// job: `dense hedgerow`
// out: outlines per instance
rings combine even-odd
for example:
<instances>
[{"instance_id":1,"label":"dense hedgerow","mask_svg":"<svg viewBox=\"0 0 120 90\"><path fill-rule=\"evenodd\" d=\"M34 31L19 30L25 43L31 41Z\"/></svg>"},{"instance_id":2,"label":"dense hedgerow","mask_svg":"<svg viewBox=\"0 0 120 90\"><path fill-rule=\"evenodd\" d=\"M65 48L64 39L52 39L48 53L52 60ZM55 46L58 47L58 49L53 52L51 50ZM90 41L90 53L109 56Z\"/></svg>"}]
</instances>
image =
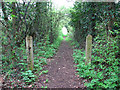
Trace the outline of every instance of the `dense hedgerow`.
<instances>
[{"instance_id":1,"label":"dense hedgerow","mask_svg":"<svg viewBox=\"0 0 120 90\"><path fill-rule=\"evenodd\" d=\"M45 70L43 69L44 65L47 65L47 58L49 58L53 57L59 47L59 46L61 42L61 38L59 36L54 43L50 44L50 42L49 38L41 40L38 41L33 43L34 61L34 69L33 71L29 70L28 71L27 64L27 58L26 51L25 42L22 43L20 47L14 46L14 47L11 52L6 52L6 50L12 49L8 46L10 46L8 42L7 43L8 39L8 38L5 37L1 37L3 43L2 44L3 48L2 46L2 74L7 74L5 73L9 72L6 78L5 77L6 81L9 80L10 80L8 84L11 84L12 87L27 87L27 85L29 85L35 82L37 79L38 78L37 75L41 75L41 74L49 72L47 71L49 70ZM17 56L16 61L13 65L12 60L12 58L13 60ZM4 36L4 32L2 32L3 36ZM17 79L17 81L14 80ZM7 85L3 86L6 87L6 86ZM14 54L11 54L12 53Z\"/></svg>"},{"instance_id":2,"label":"dense hedgerow","mask_svg":"<svg viewBox=\"0 0 120 90\"><path fill-rule=\"evenodd\" d=\"M118 51L118 47L119 48L117 44L118 37L113 38L109 37L107 38L101 34L96 37L94 41L96 42L93 44L92 55L92 59L91 63L90 63L87 65L85 65L85 51L81 49L82 50L78 49L74 49L73 58L74 56L74 62L78 65L76 65L79 76L84 78L88 80L89 81L85 83L85 86L89 87L87 88L96 89L117 89L119 86L119 76L118 78L119 72L119 63L120 59L115 57L116 53L120 52Z\"/></svg>"}]
</instances>

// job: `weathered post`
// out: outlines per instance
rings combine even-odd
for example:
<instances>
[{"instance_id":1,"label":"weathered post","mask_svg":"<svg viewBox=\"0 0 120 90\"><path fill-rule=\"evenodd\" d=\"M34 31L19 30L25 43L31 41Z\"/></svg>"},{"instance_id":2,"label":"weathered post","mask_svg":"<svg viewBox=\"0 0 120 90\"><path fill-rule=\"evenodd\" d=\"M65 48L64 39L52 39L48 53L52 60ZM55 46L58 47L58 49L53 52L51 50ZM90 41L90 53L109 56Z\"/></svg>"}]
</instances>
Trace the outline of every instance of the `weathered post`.
<instances>
[{"instance_id":1,"label":"weathered post","mask_svg":"<svg viewBox=\"0 0 120 90\"><path fill-rule=\"evenodd\" d=\"M2 73L3 75L2 70L2 66L3 68L2 62L3 64L2 59L2 42L3 42L1 38L1 37L0 38L0 75L1 73L0 78L0 90L2 89L3 82ZM1 23L0 25L0 37L1 35L2 37L3 35L3 31L2 33L3 29L3 25ZM1 17L0 19L1 21Z\"/></svg>"},{"instance_id":2,"label":"weathered post","mask_svg":"<svg viewBox=\"0 0 120 90\"><path fill-rule=\"evenodd\" d=\"M2 62L2 40L0 38L0 69L1 67L0 73L1 71L0 80L0 90L2 89L3 80L2 77L2 73L3 75L2 70L2 65L3 67ZM0 32L0 36L2 36L2 29ZM1 24L0 27L1 29Z\"/></svg>"},{"instance_id":3,"label":"weathered post","mask_svg":"<svg viewBox=\"0 0 120 90\"><path fill-rule=\"evenodd\" d=\"M89 34L86 38L86 56L85 65L88 65L86 64L91 63L91 56L92 44L92 36L90 35Z\"/></svg>"},{"instance_id":4,"label":"weathered post","mask_svg":"<svg viewBox=\"0 0 120 90\"><path fill-rule=\"evenodd\" d=\"M33 70L34 61L33 56L33 41L32 36L27 36L26 39L26 46L27 58L28 68L29 70Z\"/></svg>"}]
</instances>

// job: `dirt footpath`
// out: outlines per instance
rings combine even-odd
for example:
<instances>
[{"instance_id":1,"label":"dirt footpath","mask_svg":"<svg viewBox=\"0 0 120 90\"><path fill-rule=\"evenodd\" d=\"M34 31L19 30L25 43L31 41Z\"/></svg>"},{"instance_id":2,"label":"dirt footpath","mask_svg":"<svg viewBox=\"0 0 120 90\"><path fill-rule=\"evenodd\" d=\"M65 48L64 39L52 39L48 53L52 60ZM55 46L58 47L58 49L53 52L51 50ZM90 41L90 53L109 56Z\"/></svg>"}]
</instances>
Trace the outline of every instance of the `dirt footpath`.
<instances>
[{"instance_id":1,"label":"dirt footpath","mask_svg":"<svg viewBox=\"0 0 120 90\"><path fill-rule=\"evenodd\" d=\"M61 44L61 45L58 51L51 62L51 63L48 64L45 68L47 71L48 69L48 74L44 75L41 75L39 78L39 86L41 86L41 85L45 87L46 85L49 88L84 88L84 86L83 79L78 77L79 76L75 75L76 73L74 65L76 65L73 62L73 56L72 58L73 51L71 47L67 42L63 41ZM48 79L48 83L45 83L45 80Z\"/></svg>"}]
</instances>

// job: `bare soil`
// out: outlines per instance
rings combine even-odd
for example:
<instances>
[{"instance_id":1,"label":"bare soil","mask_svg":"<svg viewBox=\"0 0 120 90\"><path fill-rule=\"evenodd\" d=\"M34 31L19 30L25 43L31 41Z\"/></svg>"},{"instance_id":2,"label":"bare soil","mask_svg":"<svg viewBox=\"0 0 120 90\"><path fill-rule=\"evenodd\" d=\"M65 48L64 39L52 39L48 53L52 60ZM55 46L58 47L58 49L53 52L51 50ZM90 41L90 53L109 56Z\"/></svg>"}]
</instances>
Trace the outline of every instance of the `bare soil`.
<instances>
[{"instance_id":1,"label":"bare soil","mask_svg":"<svg viewBox=\"0 0 120 90\"><path fill-rule=\"evenodd\" d=\"M58 51L54 57L52 58L47 59L48 63L48 64L44 66L44 69L49 71L48 72L47 74L38 75L39 78L38 79L36 82L26 87L25 85L25 88L32 88L32 86L35 88L39 88L44 87L44 89L47 85L47 88L78 88L86 90L85 89L87 88L84 85L85 79L78 77L80 76L75 74L77 73L76 71L76 67L73 66L75 65L73 61L74 61L72 56L73 52L72 48L69 44L68 42L64 41L62 41L62 42L58 50ZM2 87L5 88L9 88L9 87L13 88L14 85L14 88L15 86L14 84L12 87L12 84L11 84L13 81L10 82L9 78L8 80L5 80ZM16 77L13 77L15 82L17 82L16 86L17 84L18 86L19 84L20 88L23 83L18 81ZM2 83L2 78L0 78L0 79ZM46 82L46 79L48 79L48 82Z\"/></svg>"},{"instance_id":2,"label":"bare soil","mask_svg":"<svg viewBox=\"0 0 120 90\"><path fill-rule=\"evenodd\" d=\"M46 66L45 67L46 70L48 70L48 73L46 74L44 74L39 77L39 81L35 83L37 84L34 86L38 87L45 86L43 87L47 86L47 88L78 88L85 89L84 82L82 82L86 80L84 80L77 75L76 74L76 68L73 66L75 65L73 61L74 61L72 56L73 52L72 48L69 44L69 43L65 41L64 40L61 44L59 49L55 56L53 58L51 62ZM48 81L46 84L46 79L48 79Z\"/></svg>"}]
</instances>

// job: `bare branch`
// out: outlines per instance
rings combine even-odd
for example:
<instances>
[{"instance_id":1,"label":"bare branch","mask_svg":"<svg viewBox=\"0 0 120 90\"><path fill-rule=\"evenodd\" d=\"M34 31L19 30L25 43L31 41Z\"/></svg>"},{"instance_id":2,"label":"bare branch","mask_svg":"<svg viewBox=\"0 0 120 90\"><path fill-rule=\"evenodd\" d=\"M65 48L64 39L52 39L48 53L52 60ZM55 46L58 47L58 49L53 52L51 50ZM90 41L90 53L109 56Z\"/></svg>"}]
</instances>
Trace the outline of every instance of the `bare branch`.
<instances>
[{"instance_id":1,"label":"bare branch","mask_svg":"<svg viewBox=\"0 0 120 90\"><path fill-rule=\"evenodd\" d=\"M3 26L7 28L7 27L3 21L1 19L0 22L1 22Z\"/></svg>"}]
</instances>

